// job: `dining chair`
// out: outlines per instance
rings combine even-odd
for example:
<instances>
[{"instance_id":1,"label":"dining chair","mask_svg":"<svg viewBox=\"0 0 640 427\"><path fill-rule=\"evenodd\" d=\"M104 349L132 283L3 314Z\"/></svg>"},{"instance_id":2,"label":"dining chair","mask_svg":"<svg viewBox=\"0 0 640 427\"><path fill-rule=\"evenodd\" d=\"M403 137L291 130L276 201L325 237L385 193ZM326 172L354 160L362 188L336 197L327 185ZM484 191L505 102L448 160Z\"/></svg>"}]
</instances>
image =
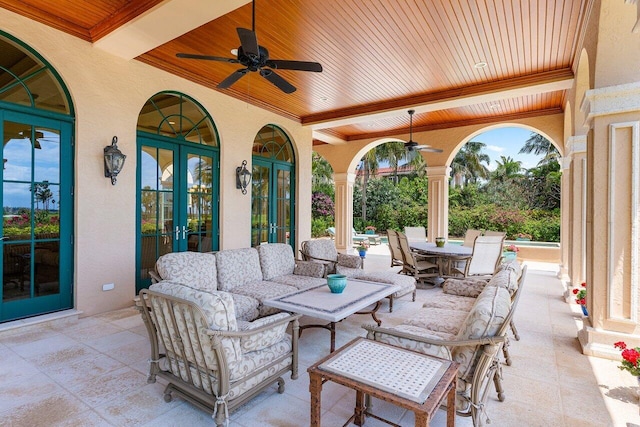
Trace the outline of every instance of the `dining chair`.
<instances>
[{"instance_id":1,"label":"dining chair","mask_svg":"<svg viewBox=\"0 0 640 427\"><path fill-rule=\"evenodd\" d=\"M506 232L505 232L487 230L484 232L484 236L499 236L506 237Z\"/></svg>"},{"instance_id":2,"label":"dining chair","mask_svg":"<svg viewBox=\"0 0 640 427\"><path fill-rule=\"evenodd\" d=\"M479 236L474 240L472 253L470 256L462 257L452 257L449 271L452 276L474 277L483 276L488 277L493 275L501 259L504 240L504 236Z\"/></svg>"},{"instance_id":3,"label":"dining chair","mask_svg":"<svg viewBox=\"0 0 640 427\"><path fill-rule=\"evenodd\" d=\"M399 244L398 236L396 231L391 229L387 230L388 241L391 257L391 267L398 266L404 266L404 263L401 250ZM401 274L404 271L400 271Z\"/></svg>"},{"instance_id":4,"label":"dining chair","mask_svg":"<svg viewBox=\"0 0 640 427\"><path fill-rule=\"evenodd\" d=\"M410 249L409 243L406 235L401 232L397 232L397 234L399 245L403 258L403 272L406 274L411 275L418 281L425 282L425 279L439 277L440 275L440 270L439 265L428 260L426 256L418 254Z\"/></svg>"},{"instance_id":5,"label":"dining chair","mask_svg":"<svg viewBox=\"0 0 640 427\"><path fill-rule=\"evenodd\" d=\"M462 246L471 247L473 247L474 242L476 238L477 237L482 235L482 230L468 229L465 234L464 239Z\"/></svg>"},{"instance_id":6,"label":"dining chair","mask_svg":"<svg viewBox=\"0 0 640 427\"><path fill-rule=\"evenodd\" d=\"M417 227L405 227L404 232L409 242L413 241L426 242L426 231L425 227L419 226Z\"/></svg>"}]
</instances>

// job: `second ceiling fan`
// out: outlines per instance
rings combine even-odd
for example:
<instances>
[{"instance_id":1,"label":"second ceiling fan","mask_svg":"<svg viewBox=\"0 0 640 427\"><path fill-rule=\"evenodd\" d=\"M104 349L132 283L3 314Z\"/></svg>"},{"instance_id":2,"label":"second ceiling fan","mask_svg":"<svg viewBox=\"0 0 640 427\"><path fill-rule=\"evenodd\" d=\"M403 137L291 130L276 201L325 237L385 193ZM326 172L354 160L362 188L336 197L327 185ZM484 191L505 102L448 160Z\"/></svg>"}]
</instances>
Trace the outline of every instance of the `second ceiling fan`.
<instances>
[{"instance_id":1,"label":"second ceiling fan","mask_svg":"<svg viewBox=\"0 0 640 427\"><path fill-rule=\"evenodd\" d=\"M252 30L241 28L237 28L238 36L240 40L241 46L237 48L237 58L231 58L185 53L177 53L176 56L182 58L217 61L232 63L238 63L246 67L237 70L217 85L217 88L222 89L228 88L249 72L259 72L261 76L273 84L285 93L289 94L295 92L297 88L275 72L274 69L318 72L322 72L322 65L316 62L271 59L266 48L258 44L255 29L255 0L252 1Z\"/></svg>"},{"instance_id":2,"label":"second ceiling fan","mask_svg":"<svg viewBox=\"0 0 640 427\"><path fill-rule=\"evenodd\" d=\"M444 151L441 149L434 148L428 145L423 145L419 144L413 140L412 135L413 130L412 125L412 120L415 110L407 110L410 117L410 136L409 141L404 143L405 148L410 152L415 151L422 151L440 153Z\"/></svg>"}]
</instances>

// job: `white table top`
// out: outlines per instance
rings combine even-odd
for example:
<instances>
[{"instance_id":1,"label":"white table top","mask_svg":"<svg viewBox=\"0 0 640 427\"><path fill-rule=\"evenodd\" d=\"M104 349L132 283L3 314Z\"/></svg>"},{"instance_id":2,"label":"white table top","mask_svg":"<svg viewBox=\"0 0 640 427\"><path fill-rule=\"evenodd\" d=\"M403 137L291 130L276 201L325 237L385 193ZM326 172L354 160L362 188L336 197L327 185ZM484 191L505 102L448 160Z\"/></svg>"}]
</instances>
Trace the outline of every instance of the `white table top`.
<instances>
[{"instance_id":1,"label":"white table top","mask_svg":"<svg viewBox=\"0 0 640 427\"><path fill-rule=\"evenodd\" d=\"M471 247L446 243L443 247L437 247L435 243L429 242L422 242L414 241L409 243L411 248L415 250L429 254L449 256L464 256L471 255L473 251Z\"/></svg>"},{"instance_id":2,"label":"white table top","mask_svg":"<svg viewBox=\"0 0 640 427\"><path fill-rule=\"evenodd\" d=\"M327 285L323 285L309 289L297 291L280 297L263 301L263 305L277 308L286 311L305 315L333 322L337 322L375 303L399 290L400 286L387 283L372 282L355 279L347 279L347 285L342 293L338 294L331 293Z\"/></svg>"}]
</instances>

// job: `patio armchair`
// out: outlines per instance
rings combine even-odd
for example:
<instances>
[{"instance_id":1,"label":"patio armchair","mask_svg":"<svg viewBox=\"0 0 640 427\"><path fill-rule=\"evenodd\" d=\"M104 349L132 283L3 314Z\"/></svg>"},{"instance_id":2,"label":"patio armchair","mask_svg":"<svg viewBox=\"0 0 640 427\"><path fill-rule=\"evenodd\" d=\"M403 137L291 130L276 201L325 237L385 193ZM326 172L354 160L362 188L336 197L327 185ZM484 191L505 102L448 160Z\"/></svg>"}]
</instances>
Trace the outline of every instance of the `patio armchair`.
<instances>
[{"instance_id":1,"label":"patio armchair","mask_svg":"<svg viewBox=\"0 0 640 427\"><path fill-rule=\"evenodd\" d=\"M159 376L168 382L164 392L164 400L170 402L174 394L207 411L212 412L215 423L219 427L228 423L228 413L251 399L266 388L277 383L279 394L284 392L283 374L290 372L292 380L298 377L298 315L279 313L249 322L236 320L233 301L229 293L219 291L205 292L175 282L163 281L141 291L138 306L148 332L151 348L150 369L148 382L153 383ZM291 336L285 332L291 325Z\"/></svg>"},{"instance_id":2,"label":"patio armchair","mask_svg":"<svg viewBox=\"0 0 640 427\"><path fill-rule=\"evenodd\" d=\"M482 235L482 230L468 229L465 234L464 239L462 246L471 247L473 247L474 242L477 237Z\"/></svg>"},{"instance_id":3,"label":"patio armchair","mask_svg":"<svg viewBox=\"0 0 640 427\"><path fill-rule=\"evenodd\" d=\"M315 239L302 242L300 252L302 256L303 260L318 262L324 264L326 268L325 275L335 273L344 274L350 278L362 271L363 265L363 260L357 255L343 254L338 252L333 241L326 239Z\"/></svg>"},{"instance_id":4,"label":"patio armchair","mask_svg":"<svg viewBox=\"0 0 640 427\"><path fill-rule=\"evenodd\" d=\"M405 227L404 232L410 242L414 241L419 242L425 242L427 237L425 228L420 226L421 227Z\"/></svg>"}]
</instances>

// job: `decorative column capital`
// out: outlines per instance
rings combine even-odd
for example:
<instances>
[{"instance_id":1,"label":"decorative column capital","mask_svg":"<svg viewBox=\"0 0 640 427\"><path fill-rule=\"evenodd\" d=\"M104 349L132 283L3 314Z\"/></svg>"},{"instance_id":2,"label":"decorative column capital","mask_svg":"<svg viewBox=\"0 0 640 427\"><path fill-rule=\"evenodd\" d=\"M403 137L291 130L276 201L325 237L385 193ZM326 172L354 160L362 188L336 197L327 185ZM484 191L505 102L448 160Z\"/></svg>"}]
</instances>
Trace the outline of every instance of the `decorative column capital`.
<instances>
[{"instance_id":1,"label":"decorative column capital","mask_svg":"<svg viewBox=\"0 0 640 427\"><path fill-rule=\"evenodd\" d=\"M344 172L342 173L334 173L334 182L346 182L351 184L355 184L356 175L355 173L349 172Z\"/></svg>"},{"instance_id":2,"label":"decorative column capital","mask_svg":"<svg viewBox=\"0 0 640 427\"><path fill-rule=\"evenodd\" d=\"M609 115L620 114L640 111L640 82L630 83L610 86L588 90L585 95L580 108L585 114L585 123L590 124L594 117Z\"/></svg>"},{"instance_id":3,"label":"decorative column capital","mask_svg":"<svg viewBox=\"0 0 640 427\"><path fill-rule=\"evenodd\" d=\"M565 158L572 158L575 154L586 153L587 145L587 139L586 135L575 135L567 138L565 145Z\"/></svg>"},{"instance_id":4,"label":"decorative column capital","mask_svg":"<svg viewBox=\"0 0 640 427\"><path fill-rule=\"evenodd\" d=\"M429 178L443 176L449 177L451 172L451 168L452 167L444 165L446 166L435 166L427 167L426 169L428 179Z\"/></svg>"}]
</instances>

